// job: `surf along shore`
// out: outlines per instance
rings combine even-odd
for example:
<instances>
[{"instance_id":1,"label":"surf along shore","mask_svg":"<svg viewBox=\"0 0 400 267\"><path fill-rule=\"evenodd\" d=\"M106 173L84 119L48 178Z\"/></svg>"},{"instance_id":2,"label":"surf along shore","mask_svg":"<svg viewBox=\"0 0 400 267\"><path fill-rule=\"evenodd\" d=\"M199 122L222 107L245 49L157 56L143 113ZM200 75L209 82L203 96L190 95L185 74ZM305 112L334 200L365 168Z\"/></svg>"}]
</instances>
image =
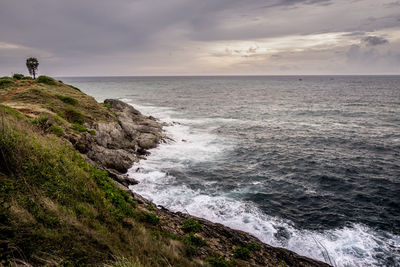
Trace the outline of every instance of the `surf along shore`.
<instances>
[{"instance_id":1,"label":"surf along shore","mask_svg":"<svg viewBox=\"0 0 400 267\"><path fill-rule=\"evenodd\" d=\"M250 234L183 213L170 211L149 201L127 187L138 182L124 174L137 162L145 159L151 149L164 142L171 142L161 129L165 124L150 116L145 116L133 107L119 100L108 99L101 103L76 88L46 76L41 76L35 80L21 76L0 78L0 178L2 187L1 196L2 207L0 217L0 259L2 264L56 265L60 264L120 266L126 264L139 266L330 266L325 263L301 256L291 251L265 244Z\"/></svg>"}]
</instances>

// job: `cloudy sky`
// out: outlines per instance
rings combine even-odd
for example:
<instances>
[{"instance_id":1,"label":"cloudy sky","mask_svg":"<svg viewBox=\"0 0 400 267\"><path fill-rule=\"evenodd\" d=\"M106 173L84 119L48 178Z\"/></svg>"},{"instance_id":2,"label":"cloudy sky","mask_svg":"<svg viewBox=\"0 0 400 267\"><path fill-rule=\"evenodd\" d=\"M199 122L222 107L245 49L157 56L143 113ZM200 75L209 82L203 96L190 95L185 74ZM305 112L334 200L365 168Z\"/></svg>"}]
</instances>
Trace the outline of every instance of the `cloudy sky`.
<instances>
[{"instance_id":1,"label":"cloudy sky","mask_svg":"<svg viewBox=\"0 0 400 267\"><path fill-rule=\"evenodd\" d=\"M38 57L40 64L38 72L56 76L164 75L276 75L299 74L400 74L400 0L156 0L0 0L0 76L25 71L25 59L30 56Z\"/></svg>"}]
</instances>

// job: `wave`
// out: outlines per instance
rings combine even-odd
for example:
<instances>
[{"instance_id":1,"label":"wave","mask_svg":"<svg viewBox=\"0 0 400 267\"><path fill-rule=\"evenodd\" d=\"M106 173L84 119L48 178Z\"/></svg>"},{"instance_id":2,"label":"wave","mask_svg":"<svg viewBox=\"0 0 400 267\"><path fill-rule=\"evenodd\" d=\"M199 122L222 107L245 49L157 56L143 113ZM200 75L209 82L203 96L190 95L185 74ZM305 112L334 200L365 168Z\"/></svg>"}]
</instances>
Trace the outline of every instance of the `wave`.
<instances>
[{"instance_id":1,"label":"wave","mask_svg":"<svg viewBox=\"0 0 400 267\"><path fill-rule=\"evenodd\" d=\"M223 224L229 227L251 233L267 244L286 248L305 256L324 261L335 266L395 266L400 260L400 236L394 235L387 232L380 232L360 224L353 224L343 228L320 231L297 229L293 223L264 213L252 203L244 201L235 197L234 193L216 189L214 181L195 181L198 177L186 177L184 181L178 174L189 168L196 168L196 164L219 164L234 149L235 145L231 140L210 133L209 129L193 129L192 124L201 125L205 122L213 119L202 120L178 118L181 114L173 109L166 107L136 106L145 114L156 116L169 124L165 128L166 134L175 141L163 144L152 150L150 156L129 170L128 174L141 183L130 187L132 191L138 193L156 203L174 211L187 212L192 215L204 218L214 222ZM189 185L193 182L198 182L202 184L203 188L195 188Z\"/></svg>"}]
</instances>

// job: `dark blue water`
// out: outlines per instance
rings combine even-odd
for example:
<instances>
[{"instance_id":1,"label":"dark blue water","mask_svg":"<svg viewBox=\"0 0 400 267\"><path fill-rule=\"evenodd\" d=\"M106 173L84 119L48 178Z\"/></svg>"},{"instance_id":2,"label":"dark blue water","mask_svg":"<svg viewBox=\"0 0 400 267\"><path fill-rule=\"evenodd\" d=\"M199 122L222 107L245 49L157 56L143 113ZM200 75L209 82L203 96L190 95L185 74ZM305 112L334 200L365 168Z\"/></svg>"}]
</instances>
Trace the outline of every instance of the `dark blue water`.
<instances>
[{"instance_id":1,"label":"dark blue water","mask_svg":"<svg viewBox=\"0 0 400 267\"><path fill-rule=\"evenodd\" d=\"M138 174L133 169L130 174L142 182L134 190L171 209L185 211L253 233L265 242L292 249L301 254L330 262L322 250L327 249L333 264L338 266L399 265L400 225L400 76L292 76L288 77L143 77L75 78L63 79L101 100L109 97L120 98L131 103L144 113L154 115L169 123L166 133L176 141L154 150L147 161L140 163L144 171Z\"/></svg>"}]
</instances>

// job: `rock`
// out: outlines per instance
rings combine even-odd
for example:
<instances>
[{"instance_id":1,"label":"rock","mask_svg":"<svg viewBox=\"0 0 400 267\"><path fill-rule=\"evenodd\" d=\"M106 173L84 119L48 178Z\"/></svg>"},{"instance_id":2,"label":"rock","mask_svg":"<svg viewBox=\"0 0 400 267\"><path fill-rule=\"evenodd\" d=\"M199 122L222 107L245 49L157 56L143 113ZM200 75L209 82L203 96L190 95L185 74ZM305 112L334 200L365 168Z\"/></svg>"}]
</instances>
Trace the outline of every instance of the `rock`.
<instances>
[{"instance_id":1,"label":"rock","mask_svg":"<svg viewBox=\"0 0 400 267\"><path fill-rule=\"evenodd\" d=\"M146 149L148 149L155 148L160 140L160 138L159 138L153 134L149 133L145 133L141 135L140 136L138 140L138 144L141 148Z\"/></svg>"},{"instance_id":2,"label":"rock","mask_svg":"<svg viewBox=\"0 0 400 267\"><path fill-rule=\"evenodd\" d=\"M112 106L112 111L116 114L115 121L110 123L102 122L93 123L90 128L95 129L97 135L93 136L83 133L79 135L72 135L68 138L81 153L85 154L91 160L104 167L115 171L119 173L126 173L128 169L144 155L148 155L148 149L155 148L163 139L162 128L162 124L152 117L147 117L143 115L137 110L130 105L118 100L112 99L108 99L103 102Z\"/></svg>"}]
</instances>

